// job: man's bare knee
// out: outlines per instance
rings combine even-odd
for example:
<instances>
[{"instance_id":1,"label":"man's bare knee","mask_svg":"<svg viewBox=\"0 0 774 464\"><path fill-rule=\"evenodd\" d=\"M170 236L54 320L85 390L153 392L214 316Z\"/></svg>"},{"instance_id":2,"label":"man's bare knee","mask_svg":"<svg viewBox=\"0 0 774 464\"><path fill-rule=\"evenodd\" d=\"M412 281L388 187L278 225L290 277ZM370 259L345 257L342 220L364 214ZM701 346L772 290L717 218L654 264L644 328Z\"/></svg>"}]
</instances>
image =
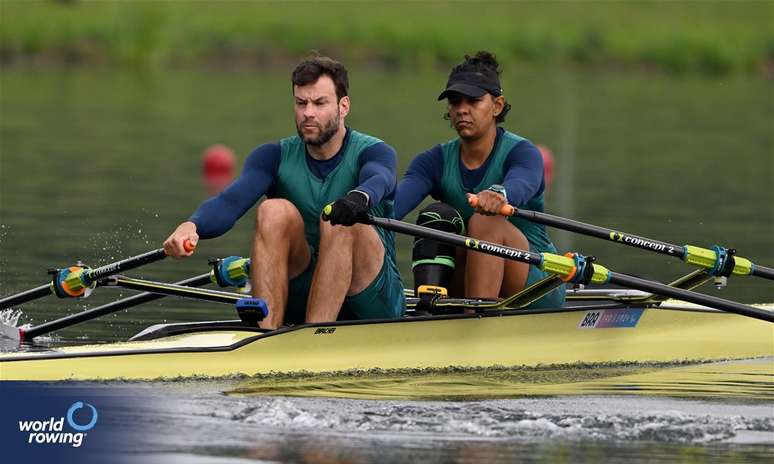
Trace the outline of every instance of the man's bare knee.
<instances>
[{"instance_id":1,"label":"man's bare knee","mask_svg":"<svg viewBox=\"0 0 774 464\"><path fill-rule=\"evenodd\" d=\"M328 243L334 243L338 246L341 246L345 243L354 241L357 237L360 225L351 226L331 225L330 222L320 220L320 237L321 247Z\"/></svg>"},{"instance_id":2,"label":"man's bare knee","mask_svg":"<svg viewBox=\"0 0 774 464\"><path fill-rule=\"evenodd\" d=\"M288 231L294 228L301 227L303 231L303 220L297 208L289 201L282 199L267 199L260 204L257 209L256 220L256 232L262 235L268 235L275 234L286 236Z\"/></svg>"}]
</instances>

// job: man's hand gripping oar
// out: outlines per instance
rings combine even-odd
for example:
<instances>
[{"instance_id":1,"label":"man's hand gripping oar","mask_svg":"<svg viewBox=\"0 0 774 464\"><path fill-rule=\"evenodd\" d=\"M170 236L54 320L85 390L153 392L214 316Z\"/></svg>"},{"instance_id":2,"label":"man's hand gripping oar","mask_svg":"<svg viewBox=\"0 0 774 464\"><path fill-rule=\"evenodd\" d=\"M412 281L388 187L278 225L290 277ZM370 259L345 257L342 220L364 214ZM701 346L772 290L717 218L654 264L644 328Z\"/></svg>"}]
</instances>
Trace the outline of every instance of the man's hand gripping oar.
<instances>
[{"instance_id":1,"label":"man's hand gripping oar","mask_svg":"<svg viewBox=\"0 0 774 464\"><path fill-rule=\"evenodd\" d=\"M75 298L88 296L95 286L97 281L102 278L132 269L164 259L168 254L164 249L160 248L129 258L92 269L83 265L50 271L53 279L50 283L0 299L0 310L5 309L53 294L61 298ZM195 248L195 243L185 242L182 245L187 253L191 254Z\"/></svg>"},{"instance_id":2,"label":"man's hand gripping oar","mask_svg":"<svg viewBox=\"0 0 774 464\"><path fill-rule=\"evenodd\" d=\"M51 271L52 279L50 283L0 299L0 310L6 309L53 294L61 298L75 298L88 297L96 286L100 279L164 259L168 255L164 249L160 248L132 257L92 269L82 265ZM20 329L0 322L0 334L12 339L20 339ZM190 254L195 249L195 245L187 241L182 244L186 252Z\"/></svg>"}]
</instances>

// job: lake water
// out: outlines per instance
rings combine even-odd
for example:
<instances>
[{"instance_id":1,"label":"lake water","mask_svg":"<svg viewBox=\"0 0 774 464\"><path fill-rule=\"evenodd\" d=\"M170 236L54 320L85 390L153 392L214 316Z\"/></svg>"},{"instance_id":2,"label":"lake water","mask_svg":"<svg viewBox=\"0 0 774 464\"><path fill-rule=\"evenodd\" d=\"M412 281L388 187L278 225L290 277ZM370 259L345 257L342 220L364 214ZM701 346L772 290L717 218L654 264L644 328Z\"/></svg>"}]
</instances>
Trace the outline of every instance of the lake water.
<instances>
[{"instance_id":1,"label":"lake water","mask_svg":"<svg viewBox=\"0 0 774 464\"><path fill-rule=\"evenodd\" d=\"M232 146L241 162L255 145L293 134L290 87L286 74L259 70L131 72L16 67L0 71L0 294L5 295L47 282L46 268L70 265L80 258L93 267L158 247L163 240L206 196L200 177L201 152L213 142ZM144 409L144 421L175 425L146 448L151 457L180 462L292 461L297 462L513 462L646 461L665 457L688 462L741 462L771 459L774 427L772 400L723 398L712 401L622 396L536 396L516 391L471 402L450 401L300 398L285 396L223 395L236 386L206 382L138 386L161 403L160 410ZM547 212L679 244L724 245L757 262L774 267L774 87L769 80L747 76L718 79L618 74L594 75L561 70L515 70L505 74L503 84L513 108L505 127L554 150L556 161L554 184L547 197ZM444 107L434 99L445 82L445 74L431 71L405 74L353 70L351 74L353 108L349 125L380 137L397 148L402 173L413 155L455 135L441 117ZM233 318L229 307L167 299L58 332L47 343L122 340L155 322ZM608 268L666 282L692 270L680 261L552 230L558 249L594 255ZM128 274L172 282L207 271L207 258L248 254L253 219L247 215L230 234L201 244L194 258L178 262L168 260ZM20 322L35 324L109 301L128 292L101 288L90 298L77 302L50 298L23 306ZM734 277L726 289L702 288L703 292L745 302L774 301L774 284L763 279ZM400 268L410 283L410 237L398 238ZM472 376L465 381L488 393Z\"/></svg>"}]
</instances>

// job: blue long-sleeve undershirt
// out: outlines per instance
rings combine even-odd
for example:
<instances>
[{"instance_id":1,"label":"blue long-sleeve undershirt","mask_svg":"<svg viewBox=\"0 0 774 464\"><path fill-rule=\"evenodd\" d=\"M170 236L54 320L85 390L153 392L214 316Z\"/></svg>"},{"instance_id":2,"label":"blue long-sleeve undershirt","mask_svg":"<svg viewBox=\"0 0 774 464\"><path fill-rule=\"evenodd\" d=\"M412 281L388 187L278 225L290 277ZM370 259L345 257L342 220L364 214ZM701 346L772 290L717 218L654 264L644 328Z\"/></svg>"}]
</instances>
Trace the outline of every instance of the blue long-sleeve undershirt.
<instances>
[{"instance_id":1,"label":"blue long-sleeve undershirt","mask_svg":"<svg viewBox=\"0 0 774 464\"><path fill-rule=\"evenodd\" d=\"M260 145L247 157L241 175L218 195L203 202L189 219L197 226L197 234L203 239L218 237L232 228L236 221L248 211L263 195L272 196L275 181L279 168L281 157L281 146L277 143ZM385 143L381 142L364 149L358 158L359 174L359 185L354 188L369 194L371 207L385 199L394 199L396 187L397 156L395 150ZM342 154L348 142L350 130L347 134L339 152L328 160L316 160L307 154L306 160L311 172L322 180L339 165L342 159Z\"/></svg>"},{"instance_id":2,"label":"blue long-sleeve undershirt","mask_svg":"<svg viewBox=\"0 0 774 464\"><path fill-rule=\"evenodd\" d=\"M395 217L401 219L420 204L424 198L429 195L440 201L440 186L444 163L441 145L437 145L415 157L398 186L395 201ZM544 180L543 161L539 151L531 142L524 140L514 146L508 154L503 166L503 185L506 190L509 204L518 207L523 205L544 190ZM475 169L467 169L461 160L458 161L464 189L472 189L480 184L492 159L491 153L483 165ZM503 133L503 128L498 128L496 147Z\"/></svg>"}]
</instances>

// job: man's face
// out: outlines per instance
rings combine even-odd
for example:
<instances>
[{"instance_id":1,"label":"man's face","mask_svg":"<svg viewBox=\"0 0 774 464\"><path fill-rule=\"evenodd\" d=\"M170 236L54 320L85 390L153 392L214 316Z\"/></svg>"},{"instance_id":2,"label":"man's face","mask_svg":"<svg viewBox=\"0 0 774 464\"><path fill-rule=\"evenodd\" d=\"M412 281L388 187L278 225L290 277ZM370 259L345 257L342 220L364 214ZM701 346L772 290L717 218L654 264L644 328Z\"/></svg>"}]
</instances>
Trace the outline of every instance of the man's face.
<instances>
[{"instance_id":1,"label":"man's face","mask_svg":"<svg viewBox=\"0 0 774 464\"><path fill-rule=\"evenodd\" d=\"M333 80L328 75L322 75L315 83L303 86L294 86L294 107L296 124L298 135L306 144L314 146L321 146L328 142L336 133L342 125L341 119L346 116L348 109L348 97L344 97L338 102Z\"/></svg>"},{"instance_id":2,"label":"man's face","mask_svg":"<svg viewBox=\"0 0 774 464\"><path fill-rule=\"evenodd\" d=\"M493 98L489 93L477 98L470 97L457 93L451 93L448 98L448 112L451 123L453 127L461 138L466 139L475 139L481 137L491 126L496 124L495 119L498 114L502 111L502 104L498 104L498 99L502 99L502 97Z\"/></svg>"}]
</instances>

